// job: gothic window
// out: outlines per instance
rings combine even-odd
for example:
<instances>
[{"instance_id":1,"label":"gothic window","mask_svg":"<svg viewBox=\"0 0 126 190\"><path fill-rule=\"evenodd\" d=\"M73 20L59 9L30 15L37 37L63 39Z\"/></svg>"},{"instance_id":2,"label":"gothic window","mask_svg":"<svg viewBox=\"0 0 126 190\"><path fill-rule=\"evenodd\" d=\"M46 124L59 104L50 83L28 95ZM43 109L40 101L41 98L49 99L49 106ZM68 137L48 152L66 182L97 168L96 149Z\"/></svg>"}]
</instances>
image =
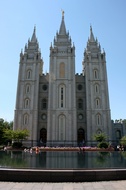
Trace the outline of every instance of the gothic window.
<instances>
[{"instance_id":1,"label":"gothic window","mask_svg":"<svg viewBox=\"0 0 126 190\"><path fill-rule=\"evenodd\" d=\"M78 99L78 109L82 109L81 110L83 109L83 100L82 99Z\"/></svg>"},{"instance_id":2,"label":"gothic window","mask_svg":"<svg viewBox=\"0 0 126 190\"><path fill-rule=\"evenodd\" d=\"M64 63L60 63L60 78L64 78L65 76L65 64Z\"/></svg>"},{"instance_id":3,"label":"gothic window","mask_svg":"<svg viewBox=\"0 0 126 190\"><path fill-rule=\"evenodd\" d=\"M121 132L122 131L118 130L116 132L116 139L121 139Z\"/></svg>"},{"instance_id":4,"label":"gothic window","mask_svg":"<svg viewBox=\"0 0 126 190\"><path fill-rule=\"evenodd\" d=\"M102 123L101 116L102 115L98 113L96 116L96 123L97 125L101 125Z\"/></svg>"},{"instance_id":5,"label":"gothic window","mask_svg":"<svg viewBox=\"0 0 126 190\"><path fill-rule=\"evenodd\" d=\"M94 79L98 79L98 70L94 69Z\"/></svg>"},{"instance_id":6,"label":"gothic window","mask_svg":"<svg viewBox=\"0 0 126 190\"><path fill-rule=\"evenodd\" d=\"M95 107L96 109L100 108L100 101L97 97L95 100Z\"/></svg>"},{"instance_id":7,"label":"gothic window","mask_svg":"<svg viewBox=\"0 0 126 190\"><path fill-rule=\"evenodd\" d=\"M25 89L26 94L30 93L30 85L28 83L26 86L26 91Z\"/></svg>"},{"instance_id":8,"label":"gothic window","mask_svg":"<svg viewBox=\"0 0 126 190\"><path fill-rule=\"evenodd\" d=\"M31 79L31 70L28 70L27 73L27 79Z\"/></svg>"},{"instance_id":9,"label":"gothic window","mask_svg":"<svg viewBox=\"0 0 126 190\"><path fill-rule=\"evenodd\" d=\"M46 109L47 109L47 100L45 98L41 100L41 110Z\"/></svg>"},{"instance_id":10,"label":"gothic window","mask_svg":"<svg viewBox=\"0 0 126 190\"><path fill-rule=\"evenodd\" d=\"M30 107L30 103L29 99L25 99L24 106L25 109L28 109Z\"/></svg>"},{"instance_id":11,"label":"gothic window","mask_svg":"<svg viewBox=\"0 0 126 190\"><path fill-rule=\"evenodd\" d=\"M60 108L64 108L65 106L65 86L64 85L60 85L59 90L59 106Z\"/></svg>"},{"instance_id":12,"label":"gothic window","mask_svg":"<svg viewBox=\"0 0 126 190\"><path fill-rule=\"evenodd\" d=\"M61 89L61 107L63 107L63 86Z\"/></svg>"},{"instance_id":13,"label":"gothic window","mask_svg":"<svg viewBox=\"0 0 126 190\"><path fill-rule=\"evenodd\" d=\"M97 84L95 84L94 88L95 86L95 93L98 94L99 94L99 85Z\"/></svg>"},{"instance_id":14,"label":"gothic window","mask_svg":"<svg viewBox=\"0 0 126 190\"><path fill-rule=\"evenodd\" d=\"M23 123L24 125L28 125L29 121L29 119L28 114L25 114L23 118Z\"/></svg>"}]
</instances>

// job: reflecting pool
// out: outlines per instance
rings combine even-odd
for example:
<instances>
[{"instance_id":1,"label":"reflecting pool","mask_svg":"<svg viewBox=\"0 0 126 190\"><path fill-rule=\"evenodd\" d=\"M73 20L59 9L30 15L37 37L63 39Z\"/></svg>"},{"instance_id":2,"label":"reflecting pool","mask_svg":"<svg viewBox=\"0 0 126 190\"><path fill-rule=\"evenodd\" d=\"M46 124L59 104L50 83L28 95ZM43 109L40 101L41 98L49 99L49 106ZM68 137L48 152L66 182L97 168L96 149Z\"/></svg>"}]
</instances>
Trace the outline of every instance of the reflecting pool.
<instances>
[{"instance_id":1,"label":"reflecting pool","mask_svg":"<svg viewBox=\"0 0 126 190\"><path fill-rule=\"evenodd\" d=\"M0 151L0 168L29 168L34 169L32 168L39 169L90 169L111 168L126 168L126 152L117 152L119 151L111 152L86 152L66 151L53 151L41 152L37 154L34 151L33 153L21 151Z\"/></svg>"}]
</instances>

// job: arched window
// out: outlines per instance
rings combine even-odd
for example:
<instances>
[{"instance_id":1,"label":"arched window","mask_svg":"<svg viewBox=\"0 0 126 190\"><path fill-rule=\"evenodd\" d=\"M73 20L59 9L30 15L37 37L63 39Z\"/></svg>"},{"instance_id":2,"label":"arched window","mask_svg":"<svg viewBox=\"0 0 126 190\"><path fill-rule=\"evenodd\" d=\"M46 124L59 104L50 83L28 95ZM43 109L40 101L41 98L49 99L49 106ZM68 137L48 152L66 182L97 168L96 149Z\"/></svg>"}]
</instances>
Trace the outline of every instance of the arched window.
<instances>
[{"instance_id":1,"label":"arched window","mask_svg":"<svg viewBox=\"0 0 126 190\"><path fill-rule=\"evenodd\" d=\"M47 100L45 98L41 100L41 110L46 109L47 109Z\"/></svg>"},{"instance_id":2,"label":"arched window","mask_svg":"<svg viewBox=\"0 0 126 190\"><path fill-rule=\"evenodd\" d=\"M94 69L94 79L98 79L98 70L96 69Z\"/></svg>"},{"instance_id":3,"label":"arched window","mask_svg":"<svg viewBox=\"0 0 126 190\"><path fill-rule=\"evenodd\" d=\"M83 109L83 100L82 99L78 99L78 109L82 109L81 110Z\"/></svg>"},{"instance_id":4,"label":"arched window","mask_svg":"<svg viewBox=\"0 0 126 190\"><path fill-rule=\"evenodd\" d=\"M27 84L25 90L26 94L29 94L30 92L30 86L31 85Z\"/></svg>"},{"instance_id":5,"label":"arched window","mask_svg":"<svg viewBox=\"0 0 126 190\"><path fill-rule=\"evenodd\" d=\"M101 114L98 113L96 116L96 123L98 126L102 124Z\"/></svg>"},{"instance_id":6,"label":"arched window","mask_svg":"<svg viewBox=\"0 0 126 190\"><path fill-rule=\"evenodd\" d=\"M27 79L31 79L31 70L28 70L27 73Z\"/></svg>"},{"instance_id":7,"label":"arched window","mask_svg":"<svg viewBox=\"0 0 126 190\"><path fill-rule=\"evenodd\" d=\"M59 73L60 77L60 78L64 78L65 76L65 64L64 63L60 63L60 73L59 71L60 75Z\"/></svg>"},{"instance_id":8,"label":"arched window","mask_svg":"<svg viewBox=\"0 0 126 190\"><path fill-rule=\"evenodd\" d=\"M95 107L96 109L100 108L100 101L97 97L95 100Z\"/></svg>"},{"instance_id":9,"label":"arched window","mask_svg":"<svg viewBox=\"0 0 126 190\"><path fill-rule=\"evenodd\" d=\"M28 125L29 121L29 117L28 114L25 114L23 117L23 123L24 125Z\"/></svg>"},{"instance_id":10,"label":"arched window","mask_svg":"<svg viewBox=\"0 0 126 190\"><path fill-rule=\"evenodd\" d=\"M64 85L60 85L59 88L59 106L60 108L64 108L65 106L65 86Z\"/></svg>"},{"instance_id":11,"label":"arched window","mask_svg":"<svg viewBox=\"0 0 126 190\"><path fill-rule=\"evenodd\" d=\"M121 139L121 132L122 131L118 130L116 132L116 139Z\"/></svg>"},{"instance_id":12,"label":"arched window","mask_svg":"<svg viewBox=\"0 0 126 190\"><path fill-rule=\"evenodd\" d=\"M61 107L63 107L63 97L64 99L63 94L63 87L61 87Z\"/></svg>"},{"instance_id":13,"label":"arched window","mask_svg":"<svg viewBox=\"0 0 126 190\"><path fill-rule=\"evenodd\" d=\"M27 99L25 99L24 106L25 109L28 109L30 106L30 101L27 97Z\"/></svg>"},{"instance_id":14,"label":"arched window","mask_svg":"<svg viewBox=\"0 0 126 190\"><path fill-rule=\"evenodd\" d=\"M100 91L99 86L98 84L95 84L94 87L95 94L99 94Z\"/></svg>"}]
</instances>

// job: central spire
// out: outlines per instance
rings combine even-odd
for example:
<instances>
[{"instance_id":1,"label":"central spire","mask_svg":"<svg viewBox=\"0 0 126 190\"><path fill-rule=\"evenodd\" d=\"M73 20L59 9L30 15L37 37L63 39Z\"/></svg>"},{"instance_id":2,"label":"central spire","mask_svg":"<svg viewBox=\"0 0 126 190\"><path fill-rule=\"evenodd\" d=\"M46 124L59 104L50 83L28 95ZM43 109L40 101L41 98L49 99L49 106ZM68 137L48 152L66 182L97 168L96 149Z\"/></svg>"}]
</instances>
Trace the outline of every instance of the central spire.
<instances>
[{"instance_id":1,"label":"central spire","mask_svg":"<svg viewBox=\"0 0 126 190\"><path fill-rule=\"evenodd\" d=\"M92 26L90 26L90 40L91 42L95 42L95 40L92 29Z\"/></svg>"},{"instance_id":2,"label":"central spire","mask_svg":"<svg viewBox=\"0 0 126 190\"><path fill-rule=\"evenodd\" d=\"M62 19L59 32L59 35L66 35L66 29L64 19L64 11L62 9Z\"/></svg>"},{"instance_id":3,"label":"central spire","mask_svg":"<svg viewBox=\"0 0 126 190\"><path fill-rule=\"evenodd\" d=\"M37 41L36 34L36 26L34 26L34 29L33 34L31 40L31 42L36 42Z\"/></svg>"}]
</instances>

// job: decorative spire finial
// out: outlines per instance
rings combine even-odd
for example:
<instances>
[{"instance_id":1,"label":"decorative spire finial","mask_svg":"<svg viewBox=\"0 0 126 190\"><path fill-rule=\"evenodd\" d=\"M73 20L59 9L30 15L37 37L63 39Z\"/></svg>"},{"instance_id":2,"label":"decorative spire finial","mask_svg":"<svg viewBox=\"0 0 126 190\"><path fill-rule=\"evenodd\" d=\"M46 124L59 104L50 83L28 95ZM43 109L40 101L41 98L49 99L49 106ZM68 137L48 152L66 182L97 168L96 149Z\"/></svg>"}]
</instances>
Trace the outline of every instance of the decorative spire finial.
<instances>
[{"instance_id":1,"label":"decorative spire finial","mask_svg":"<svg viewBox=\"0 0 126 190\"><path fill-rule=\"evenodd\" d=\"M36 42L37 41L36 34L36 24L34 27L33 34L31 40L32 42Z\"/></svg>"},{"instance_id":2,"label":"decorative spire finial","mask_svg":"<svg viewBox=\"0 0 126 190\"><path fill-rule=\"evenodd\" d=\"M64 12L65 14L64 10L61 9L62 13L62 17L64 17Z\"/></svg>"},{"instance_id":3,"label":"decorative spire finial","mask_svg":"<svg viewBox=\"0 0 126 190\"><path fill-rule=\"evenodd\" d=\"M34 25L34 33L36 33L36 25Z\"/></svg>"},{"instance_id":4,"label":"decorative spire finial","mask_svg":"<svg viewBox=\"0 0 126 190\"><path fill-rule=\"evenodd\" d=\"M92 25L90 23L90 32L92 32Z\"/></svg>"},{"instance_id":5,"label":"decorative spire finial","mask_svg":"<svg viewBox=\"0 0 126 190\"><path fill-rule=\"evenodd\" d=\"M90 23L90 36L89 41L94 42L95 42L95 41L92 29L92 25Z\"/></svg>"},{"instance_id":6,"label":"decorative spire finial","mask_svg":"<svg viewBox=\"0 0 126 190\"><path fill-rule=\"evenodd\" d=\"M61 8L62 14L62 18L59 32L59 35L66 35L66 29L64 19L64 12Z\"/></svg>"}]
</instances>

